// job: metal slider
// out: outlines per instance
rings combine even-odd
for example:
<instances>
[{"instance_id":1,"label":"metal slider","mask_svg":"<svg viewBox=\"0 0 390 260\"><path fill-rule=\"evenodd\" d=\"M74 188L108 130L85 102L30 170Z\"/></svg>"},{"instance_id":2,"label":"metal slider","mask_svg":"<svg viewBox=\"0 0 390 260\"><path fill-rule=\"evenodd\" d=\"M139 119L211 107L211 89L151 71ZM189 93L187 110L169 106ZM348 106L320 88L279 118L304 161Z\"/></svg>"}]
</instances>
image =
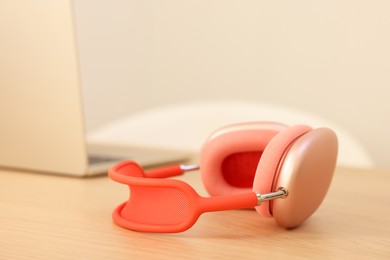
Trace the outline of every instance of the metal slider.
<instances>
[{"instance_id":1,"label":"metal slider","mask_svg":"<svg viewBox=\"0 0 390 260\"><path fill-rule=\"evenodd\" d=\"M199 168L199 165L198 165L192 164L194 165L180 165L180 169L184 172L190 171L199 170L200 166Z\"/></svg>"},{"instance_id":2,"label":"metal slider","mask_svg":"<svg viewBox=\"0 0 390 260\"><path fill-rule=\"evenodd\" d=\"M281 198L283 199L287 197L288 195L288 191L286 188L282 187L281 187L277 189L279 190L278 191L265 194L261 194L256 192L256 195L258 199L258 206L260 206L263 201L267 201Z\"/></svg>"}]
</instances>

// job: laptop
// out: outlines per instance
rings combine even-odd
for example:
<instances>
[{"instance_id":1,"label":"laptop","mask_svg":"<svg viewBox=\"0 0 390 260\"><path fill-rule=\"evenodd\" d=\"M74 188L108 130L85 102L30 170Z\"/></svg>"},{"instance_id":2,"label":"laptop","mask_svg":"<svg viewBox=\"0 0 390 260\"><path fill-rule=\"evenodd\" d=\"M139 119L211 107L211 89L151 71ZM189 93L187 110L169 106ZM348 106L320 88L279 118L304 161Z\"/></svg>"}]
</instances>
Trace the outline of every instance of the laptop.
<instances>
[{"instance_id":1,"label":"laptop","mask_svg":"<svg viewBox=\"0 0 390 260\"><path fill-rule=\"evenodd\" d=\"M87 144L83 108L79 63L72 3L70 0L60 0L20 1L6 0L1 2L0 15L0 159L0 167L22 169L33 171L84 177L105 174L108 168L117 161L126 159L135 160L144 166L148 166L180 161L187 157L182 152L164 151L106 144Z\"/></svg>"}]
</instances>

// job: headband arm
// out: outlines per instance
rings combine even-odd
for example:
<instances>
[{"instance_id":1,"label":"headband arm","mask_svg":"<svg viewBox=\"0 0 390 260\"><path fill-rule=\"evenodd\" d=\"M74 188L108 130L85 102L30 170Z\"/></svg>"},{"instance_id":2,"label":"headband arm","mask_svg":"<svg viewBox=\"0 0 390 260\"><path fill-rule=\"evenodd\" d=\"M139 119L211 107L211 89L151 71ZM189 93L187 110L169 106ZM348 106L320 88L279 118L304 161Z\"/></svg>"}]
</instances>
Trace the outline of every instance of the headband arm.
<instances>
[{"instance_id":1,"label":"headband arm","mask_svg":"<svg viewBox=\"0 0 390 260\"><path fill-rule=\"evenodd\" d=\"M239 209L248 208L255 208L258 204L258 199L256 193L252 192L248 192L250 193L246 193L227 195L222 196L206 197L199 197L198 204L199 209L203 213L207 212L220 211Z\"/></svg>"},{"instance_id":2,"label":"headband arm","mask_svg":"<svg viewBox=\"0 0 390 260\"><path fill-rule=\"evenodd\" d=\"M154 169L149 170L144 173L146 178L165 178L177 176L181 175L186 172L188 171L192 171L200 169L198 165L188 165L174 164L176 165L171 165Z\"/></svg>"}]
</instances>

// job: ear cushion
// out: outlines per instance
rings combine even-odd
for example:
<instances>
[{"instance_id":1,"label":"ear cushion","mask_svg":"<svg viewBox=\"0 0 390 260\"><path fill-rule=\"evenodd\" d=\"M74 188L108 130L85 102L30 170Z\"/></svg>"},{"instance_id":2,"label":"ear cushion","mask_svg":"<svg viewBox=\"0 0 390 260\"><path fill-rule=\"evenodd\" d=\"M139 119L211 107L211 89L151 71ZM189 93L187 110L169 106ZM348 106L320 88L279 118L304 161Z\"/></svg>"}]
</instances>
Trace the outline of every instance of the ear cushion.
<instances>
[{"instance_id":1,"label":"ear cushion","mask_svg":"<svg viewBox=\"0 0 390 260\"><path fill-rule=\"evenodd\" d=\"M248 192L252 191L253 181L257 165L262 152L273 137L288 126L277 123L265 122L256 122L254 123L247 123L231 125L223 128L213 133L207 140L202 149L200 157L200 169L202 180L206 189L210 195L215 196L222 195L226 195L243 192ZM249 186L241 185L235 181L247 177L242 175L245 170L249 178L251 178ZM252 171L250 165L255 165Z\"/></svg>"},{"instance_id":2,"label":"ear cushion","mask_svg":"<svg viewBox=\"0 0 390 260\"><path fill-rule=\"evenodd\" d=\"M283 130L279 133L270 141L268 145L264 150L263 154L259 162L253 184L253 191L261 194L265 194L271 192L273 182L284 154L287 149L292 142L304 134L312 130L313 129L309 127L304 125L296 125ZM261 205L256 207L257 212L262 215L268 217L272 217L269 206L269 201L264 201Z\"/></svg>"}]
</instances>

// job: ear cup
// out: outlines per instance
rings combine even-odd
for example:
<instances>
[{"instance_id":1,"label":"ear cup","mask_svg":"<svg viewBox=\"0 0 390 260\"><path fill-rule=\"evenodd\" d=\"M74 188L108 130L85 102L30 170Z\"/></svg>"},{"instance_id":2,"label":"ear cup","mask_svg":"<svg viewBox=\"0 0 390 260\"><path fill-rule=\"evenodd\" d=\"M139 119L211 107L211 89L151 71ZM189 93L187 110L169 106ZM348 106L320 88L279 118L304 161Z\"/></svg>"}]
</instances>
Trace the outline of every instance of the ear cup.
<instances>
[{"instance_id":1,"label":"ear cup","mask_svg":"<svg viewBox=\"0 0 390 260\"><path fill-rule=\"evenodd\" d=\"M259 162L253 184L253 191L258 193L263 194L271 192L273 182L279 167L281 161L285 152L288 148L291 143L301 136L308 132L312 130L309 126L301 125L295 125L297 126L292 126L283 130L279 133L272 139L264 150L263 154ZM260 206L256 207L257 212L262 215L268 217L272 216L270 212L269 203L268 201L264 201Z\"/></svg>"},{"instance_id":2,"label":"ear cup","mask_svg":"<svg viewBox=\"0 0 390 260\"><path fill-rule=\"evenodd\" d=\"M213 133L207 140L202 149L200 157L200 170L203 183L206 189L211 196L225 195L243 192L248 192L252 190L253 182L257 166L264 149L275 135L287 127L287 126L278 123L264 122L258 122L254 123L248 123L231 125L223 128Z\"/></svg>"}]
</instances>

